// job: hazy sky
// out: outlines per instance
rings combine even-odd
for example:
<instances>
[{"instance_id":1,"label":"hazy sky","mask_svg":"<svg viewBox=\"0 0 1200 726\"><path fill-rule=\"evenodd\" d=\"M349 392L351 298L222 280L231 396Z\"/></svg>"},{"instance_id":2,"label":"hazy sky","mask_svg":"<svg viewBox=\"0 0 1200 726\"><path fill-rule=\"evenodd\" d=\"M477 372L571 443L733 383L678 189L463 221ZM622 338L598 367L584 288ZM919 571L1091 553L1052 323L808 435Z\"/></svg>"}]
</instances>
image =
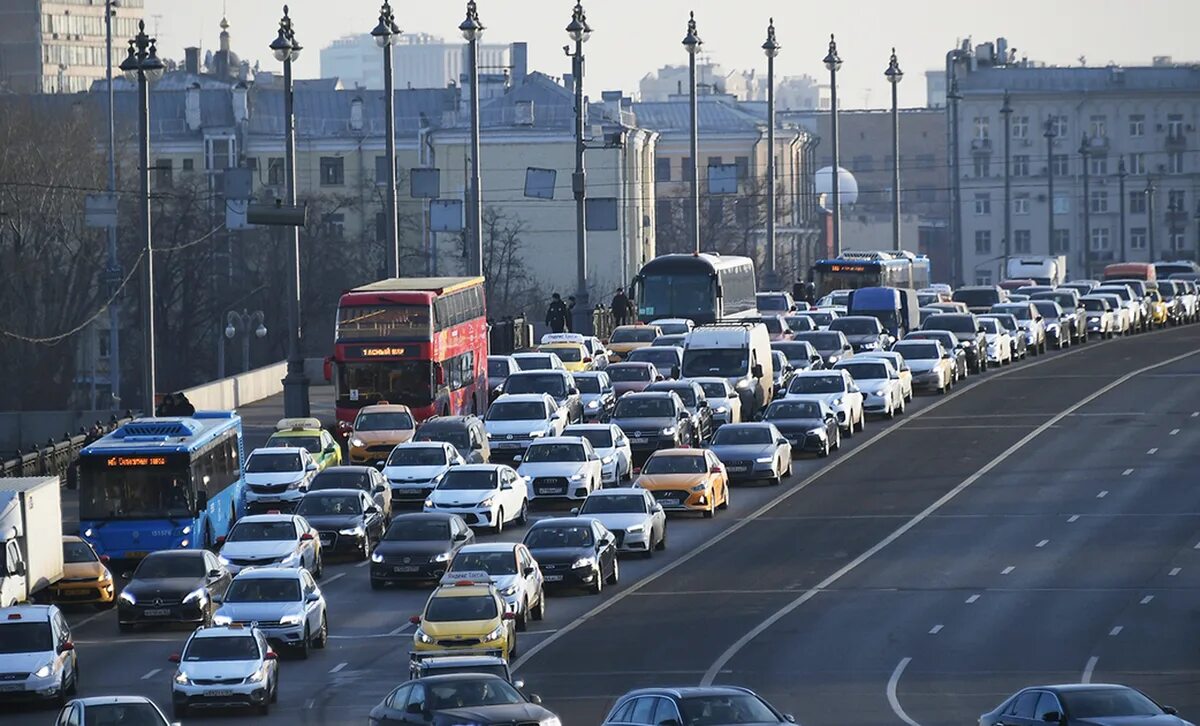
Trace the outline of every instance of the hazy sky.
<instances>
[{"instance_id":1,"label":"hazy sky","mask_svg":"<svg viewBox=\"0 0 1200 726\"><path fill-rule=\"evenodd\" d=\"M836 3L788 0L587 0L585 4L594 34L588 45L587 89L597 99L601 90L636 91L640 77L663 65L686 63L682 40L689 10L695 10L704 50L727 69L766 68L761 48L768 19L773 13L783 50L777 61L777 74L827 76L822 64L830 32L836 33L844 65L838 79L844 107L886 106L888 89L882 75L894 44L906 77L900 88L902 105L924 105L924 71L943 66L945 53L960 38L971 36L977 43L1004 35L1020 55L1058 65L1076 65L1084 55L1089 65L1148 63L1153 55L1171 55L1177 60L1200 60L1200 54L1192 50L1200 17L1200 0L1008 0L983 3L966 0L863 0ZM191 44L215 50L221 14L228 13L234 50L245 59L260 59L265 69L277 66L265 47L273 39L283 3L266 0L145 0L148 29L158 32L162 54L182 59L182 48ZM570 69L561 49L567 41L564 29L570 18L574 0L477 0L487 42L528 41L531 69L559 75ZM341 35L373 29L380 5L376 0L291 0L291 15L305 52L296 67L299 78L319 74L319 49ZM407 31L422 31L456 39L466 0L394 0L398 24Z\"/></svg>"}]
</instances>

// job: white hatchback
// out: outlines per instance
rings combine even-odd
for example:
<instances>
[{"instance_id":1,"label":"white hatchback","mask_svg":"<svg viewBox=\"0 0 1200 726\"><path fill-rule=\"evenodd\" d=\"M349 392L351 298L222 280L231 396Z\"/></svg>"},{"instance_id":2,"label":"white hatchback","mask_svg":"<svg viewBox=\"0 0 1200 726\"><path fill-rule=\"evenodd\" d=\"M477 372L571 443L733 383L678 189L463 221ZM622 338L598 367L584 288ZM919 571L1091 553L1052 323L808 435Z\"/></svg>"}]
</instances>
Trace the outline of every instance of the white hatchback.
<instances>
[{"instance_id":1,"label":"white hatchback","mask_svg":"<svg viewBox=\"0 0 1200 726\"><path fill-rule=\"evenodd\" d=\"M470 526L489 527L497 534L511 521L521 526L527 522L528 496L527 482L509 466L492 464L477 464L453 467L440 478L437 485L424 502L424 511L457 514Z\"/></svg>"}]
</instances>

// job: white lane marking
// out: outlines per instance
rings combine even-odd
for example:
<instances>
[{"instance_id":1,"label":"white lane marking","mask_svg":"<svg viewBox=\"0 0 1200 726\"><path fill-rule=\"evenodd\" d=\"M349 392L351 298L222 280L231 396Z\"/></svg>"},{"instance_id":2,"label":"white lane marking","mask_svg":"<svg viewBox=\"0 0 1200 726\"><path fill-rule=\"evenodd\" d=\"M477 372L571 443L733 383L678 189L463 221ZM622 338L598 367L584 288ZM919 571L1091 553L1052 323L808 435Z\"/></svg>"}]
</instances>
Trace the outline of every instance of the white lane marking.
<instances>
[{"instance_id":1,"label":"white lane marking","mask_svg":"<svg viewBox=\"0 0 1200 726\"><path fill-rule=\"evenodd\" d=\"M737 640L723 652L708 670L700 683L704 686L712 685L716 676L741 649L780 620L855 569L919 524L1026 445L1076 411L1141 374L1164 367L1197 355L1200 351L1192 351L1134 370L1107 384L1059 413L1016 442L896 530L835 572L768 617ZM886 429L880 437L901 427L914 417ZM880 438L876 437L851 453L861 451ZM702 546L688 554L693 557L704 551L708 546ZM1069 352L1046 360L1060 360L1073 353ZM1004 371L986 380L995 380L1009 372ZM537 652L537 646L525 655L525 659ZM709 540L709 546L720 540L719 536ZM549 639L538 645L546 646L553 639ZM1031 366L1027 366L1015 370L1028 370ZM570 624L575 625L581 622L582 618ZM569 632L570 625L561 632ZM739 523L748 523L753 517ZM968 386L961 391L973 389Z\"/></svg>"},{"instance_id":2,"label":"white lane marking","mask_svg":"<svg viewBox=\"0 0 1200 726\"><path fill-rule=\"evenodd\" d=\"M1108 494L1108 490L1101 490L1096 496L1096 498L1105 498Z\"/></svg>"},{"instance_id":3,"label":"white lane marking","mask_svg":"<svg viewBox=\"0 0 1200 726\"><path fill-rule=\"evenodd\" d=\"M1123 629L1123 626L1114 626L1108 635L1112 636L1116 636L1120 634Z\"/></svg>"},{"instance_id":4,"label":"white lane marking","mask_svg":"<svg viewBox=\"0 0 1200 726\"><path fill-rule=\"evenodd\" d=\"M346 576L347 572L341 572L329 577L318 581L318 586L325 587L341 578Z\"/></svg>"},{"instance_id":5,"label":"white lane marking","mask_svg":"<svg viewBox=\"0 0 1200 726\"><path fill-rule=\"evenodd\" d=\"M1043 548L1048 544L1050 540L1048 539L1044 539L1039 542L1036 545L1037 548Z\"/></svg>"},{"instance_id":6,"label":"white lane marking","mask_svg":"<svg viewBox=\"0 0 1200 726\"><path fill-rule=\"evenodd\" d=\"M1067 519L1068 523L1073 523L1079 520L1080 516L1080 515L1076 514Z\"/></svg>"},{"instance_id":7,"label":"white lane marking","mask_svg":"<svg viewBox=\"0 0 1200 726\"><path fill-rule=\"evenodd\" d=\"M1176 428L1177 429L1172 429L1169 433L1169 435L1173 436L1177 435L1180 431L1180 429Z\"/></svg>"},{"instance_id":8,"label":"white lane marking","mask_svg":"<svg viewBox=\"0 0 1200 726\"><path fill-rule=\"evenodd\" d=\"M113 610L108 610L106 611L102 611L89 616L70 626L74 629L78 629L87 624L110 613L116 612Z\"/></svg>"},{"instance_id":9,"label":"white lane marking","mask_svg":"<svg viewBox=\"0 0 1200 726\"><path fill-rule=\"evenodd\" d=\"M1133 473L1134 469L1133 468L1129 468L1125 470L1124 470L1122 474L1124 476L1128 476Z\"/></svg>"},{"instance_id":10,"label":"white lane marking","mask_svg":"<svg viewBox=\"0 0 1200 726\"><path fill-rule=\"evenodd\" d=\"M1016 567L1012 566L1008 566L1003 569L1001 574L1003 575L1007 575L1014 571Z\"/></svg>"},{"instance_id":11,"label":"white lane marking","mask_svg":"<svg viewBox=\"0 0 1200 726\"><path fill-rule=\"evenodd\" d=\"M1085 684L1090 683L1096 666L1098 662L1098 656L1093 656L1088 659L1081 678L1081 683Z\"/></svg>"},{"instance_id":12,"label":"white lane marking","mask_svg":"<svg viewBox=\"0 0 1200 726\"><path fill-rule=\"evenodd\" d=\"M1198 542L1194 547L1194 549L1200 550L1200 542Z\"/></svg>"},{"instance_id":13,"label":"white lane marking","mask_svg":"<svg viewBox=\"0 0 1200 726\"><path fill-rule=\"evenodd\" d=\"M1171 570L1170 571L1168 575L1173 577L1178 575L1181 571L1181 567L1176 567Z\"/></svg>"},{"instance_id":14,"label":"white lane marking","mask_svg":"<svg viewBox=\"0 0 1200 726\"><path fill-rule=\"evenodd\" d=\"M1154 599L1154 595L1146 595L1140 602L1141 605L1146 605L1150 603Z\"/></svg>"},{"instance_id":15,"label":"white lane marking","mask_svg":"<svg viewBox=\"0 0 1200 726\"><path fill-rule=\"evenodd\" d=\"M159 668L154 668L141 677L141 680L148 680L158 674L163 669Z\"/></svg>"},{"instance_id":16,"label":"white lane marking","mask_svg":"<svg viewBox=\"0 0 1200 726\"><path fill-rule=\"evenodd\" d=\"M965 604L972 604L980 599L980 594L974 594L966 599Z\"/></svg>"},{"instance_id":17,"label":"white lane marking","mask_svg":"<svg viewBox=\"0 0 1200 726\"><path fill-rule=\"evenodd\" d=\"M1194 418L1200 417L1200 411L1195 411L1197 412L1192 412L1191 417Z\"/></svg>"},{"instance_id":18,"label":"white lane marking","mask_svg":"<svg viewBox=\"0 0 1200 726\"><path fill-rule=\"evenodd\" d=\"M1155 447L1154 448L1150 448L1147 452L1148 455L1153 455L1157 453L1159 448Z\"/></svg>"},{"instance_id":19,"label":"white lane marking","mask_svg":"<svg viewBox=\"0 0 1200 726\"><path fill-rule=\"evenodd\" d=\"M362 568L367 566L370 564L370 560L363 560L363 561L353 566L356 568Z\"/></svg>"},{"instance_id":20,"label":"white lane marking","mask_svg":"<svg viewBox=\"0 0 1200 726\"><path fill-rule=\"evenodd\" d=\"M329 670L329 673L333 674L339 672L349 665L345 662L341 662Z\"/></svg>"},{"instance_id":21,"label":"white lane marking","mask_svg":"<svg viewBox=\"0 0 1200 726\"><path fill-rule=\"evenodd\" d=\"M395 636L403 634L407 629L414 625L411 623L405 623L386 634L389 636Z\"/></svg>"},{"instance_id":22,"label":"white lane marking","mask_svg":"<svg viewBox=\"0 0 1200 726\"><path fill-rule=\"evenodd\" d=\"M937 634L945 627L941 624L937 624L930 629L929 634Z\"/></svg>"},{"instance_id":23,"label":"white lane marking","mask_svg":"<svg viewBox=\"0 0 1200 726\"><path fill-rule=\"evenodd\" d=\"M897 695L898 685L901 676L908 665L912 661L911 657L905 657L899 663L891 675L886 688L886 693L889 704L895 715L902 721L909 726L921 726L907 715L900 703Z\"/></svg>"},{"instance_id":24,"label":"white lane marking","mask_svg":"<svg viewBox=\"0 0 1200 726\"><path fill-rule=\"evenodd\" d=\"M557 629L552 629L550 630L545 630L525 631L521 633L522 637L526 636L543 635L547 635L552 634L557 632Z\"/></svg>"}]
</instances>

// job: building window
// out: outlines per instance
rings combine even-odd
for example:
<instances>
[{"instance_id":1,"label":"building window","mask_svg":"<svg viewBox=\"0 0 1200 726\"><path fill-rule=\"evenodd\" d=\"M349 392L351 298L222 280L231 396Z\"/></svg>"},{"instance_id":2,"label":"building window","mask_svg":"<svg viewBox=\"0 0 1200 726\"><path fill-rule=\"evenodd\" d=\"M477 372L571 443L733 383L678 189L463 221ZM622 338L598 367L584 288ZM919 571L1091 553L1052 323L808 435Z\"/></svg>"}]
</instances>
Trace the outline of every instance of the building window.
<instances>
[{"instance_id":1,"label":"building window","mask_svg":"<svg viewBox=\"0 0 1200 726\"><path fill-rule=\"evenodd\" d=\"M1030 230L1015 230L1013 238L1013 252L1019 254L1027 254L1031 252L1031 242L1032 236Z\"/></svg>"},{"instance_id":2,"label":"building window","mask_svg":"<svg viewBox=\"0 0 1200 726\"><path fill-rule=\"evenodd\" d=\"M1093 213L1105 213L1109 211L1108 204L1108 191L1092 191L1090 194L1090 211Z\"/></svg>"},{"instance_id":3,"label":"building window","mask_svg":"<svg viewBox=\"0 0 1200 726\"><path fill-rule=\"evenodd\" d=\"M1050 248L1050 254L1061 254L1068 253L1070 249L1069 234L1069 229L1054 229L1054 237L1051 241Z\"/></svg>"},{"instance_id":4,"label":"building window","mask_svg":"<svg viewBox=\"0 0 1200 726\"><path fill-rule=\"evenodd\" d=\"M734 200L734 207L735 221L738 227L742 229L746 229L752 226L752 214L754 205L752 200L747 198L742 198Z\"/></svg>"},{"instance_id":5,"label":"building window","mask_svg":"<svg viewBox=\"0 0 1200 726\"><path fill-rule=\"evenodd\" d=\"M682 157L682 171L683 181L689 183L693 182L695 179L695 169L691 157Z\"/></svg>"},{"instance_id":6,"label":"building window","mask_svg":"<svg viewBox=\"0 0 1200 726\"><path fill-rule=\"evenodd\" d=\"M344 159L341 157L320 157L320 182L321 186L339 186L344 184Z\"/></svg>"},{"instance_id":7,"label":"building window","mask_svg":"<svg viewBox=\"0 0 1200 726\"><path fill-rule=\"evenodd\" d=\"M671 173L672 172L671 161L670 157L655 157L655 178L657 182L669 182L672 180Z\"/></svg>"},{"instance_id":8,"label":"building window","mask_svg":"<svg viewBox=\"0 0 1200 726\"><path fill-rule=\"evenodd\" d=\"M236 166L236 139L229 137L214 137L205 139L206 169L212 171L228 169Z\"/></svg>"},{"instance_id":9,"label":"building window","mask_svg":"<svg viewBox=\"0 0 1200 726\"><path fill-rule=\"evenodd\" d=\"M975 233L975 250L976 254L991 254L991 230L977 230Z\"/></svg>"},{"instance_id":10,"label":"building window","mask_svg":"<svg viewBox=\"0 0 1200 726\"><path fill-rule=\"evenodd\" d=\"M735 162L737 173L737 178L739 182L744 182L750 177L750 161L748 156L736 156ZM780 167L777 159L775 166L778 174Z\"/></svg>"},{"instance_id":11,"label":"building window","mask_svg":"<svg viewBox=\"0 0 1200 726\"><path fill-rule=\"evenodd\" d=\"M977 193L974 197L974 210L976 216L985 216L991 214L991 198L989 193Z\"/></svg>"},{"instance_id":12,"label":"building window","mask_svg":"<svg viewBox=\"0 0 1200 726\"><path fill-rule=\"evenodd\" d=\"M1056 176L1066 176L1070 174L1069 160L1069 156L1065 154L1057 154L1052 157L1052 173Z\"/></svg>"},{"instance_id":13,"label":"building window","mask_svg":"<svg viewBox=\"0 0 1200 726\"><path fill-rule=\"evenodd\" d=\"M1184 123L1182 114L1169 114L1167 122L1167 133L1169 138L1182 138L1184 129Z\"/></svg>"},{"instance_id":14,"label":"building window","mask_svg":"<svg viewBox=\"0 0 1200 726\"><path fill-rule=\"evenodd\" d=\"M1142 175L1146 174L1145 157L1144 153L1135 153L1129 155L1128 173L1135 175Z\"/></svg>"},{"instance_id":15,"label":"building window","mask_svg":"<svg viewBox=\"0 0 1200 726\"><path fill-rule=\"evenodd\" d=\"M1170 190L1168 193L1168 201L1167 212L1183 212L1186 208L1185 192L1182 190Z\"/></svg>"},{"instance_id":16,"label":"building window","mask_svg":"<svg viewBox=\"0 0 1200 726\"><path fill-rule=\"evenodd\" d=\"M1105 251L1111 249L1111 231L1107 228L1100 227L1091 229L1091 235L1090 248L1094 251Z\"/></svg>"},{"instance_id":17,"label":"building window","mask_svg":"<svg viewBox=\"0 0 1200 726\"><path fill-rule=\"evenodd\" d=\"M1107 156L1092 156L1089 160L1089 169L1091 174L1101 176L1108 174L1108 160Z\"/></svg>"},{"instance_id":18,"label":"building window","mask_svg":"<svg viewBox=\"0 0 1200 726\"><path fill-rule=\"evenodd\" d=\"M321 225L323 236L329 240L340 241L344 239L344 224L345 220L343 214L326 214L322 219L322 225Z\"/></svg>"},{"instance_id":19,"label":"building window","mask_svg":"<svg viewBox=\"0 0 1200 726\"><path fill-rule=\"evenodd\" d=\"M1171 174L1180 174L1184 173L1184 160L1182 152L1169 152L1167 155L1167 172Z\"/></svg>"},{"instance_id":20,"label":"building window","mask_svg":"<svg viewBox=\"0 0 1200 726\"><path fill-rule=\"evenodd\" d=\"M1067 139L1069 130L1068 119L1066 116L1058 115L1050 116L1049 121L1050 128L1056 138Z\"/></svg>"},{"instance_id":21,"label":"building window","mask_svg":"<svg viewBox=\"0 0 1200 726\"><path fill-rule=\"evenodd\" d=\"M1018 194L1013 199L1013 215L1028 215L1030 212L1030 200L1028 194Z\"/></svg>"},{"instance_id":22,"label":"building window","mask_svg":"<svg viewBox=\"0 0 1200 726\"><path fill-rule=\"evenodd\" d=\"M1129 241L1131 249L1146 249L1148 237L1147 228L1141 227L1131 228L1129 232Z\"/></svg>"},{"instance_id":23,"label":"building window","mask_svg":"<svg viewBox=\"0 0 1200 726\"><path fill-rule=\"evenodd\" d=\"M989 117L976 117L973 119L974 137L976 139L990 139L990 121Z\"/></svg>"},{"instance_id":24,"label":"building window","mask_svg":"<svg viewBox=\"0 0 1200 726\"><path fill-rule=\"evenodd\" d=\"M1027 139L1029 134L1029 116L1021 116L1019 117L1013 117L1011 121L1011 130L1013 139Z\"/></svg>"},{"instance_id":25,"label":"building window","mask_svg":"<svg viewBox=\"0 0 1200 726\"><path fill-rule=\"evenodd\" d=\"M184 158L182 161L182 170L185 172L189 172L194 170L194 160L191 158Z\"/></svg>"},{"instance_id":26,"label":"building window","mask_svg":"<svg viewBox=\"0 0 1200 726\"><path fill-rule=\"evenodd\" d=\"M285 158L277 157L268 158L267 183L270 186L282 187L285 183Z\"/></svg>"},{"instance_id":27,"label":"building window","mask_svg":"<svg viewBox=\"0 0 1200 726\"><path fill-rule=\"evenodd\" d=\"M1185 250L1186 246L1186 238L1184 232L1172 231L1169 235L1169 239L1170 249L1177 252Z\"/></svg>"},{"instance_id":28,"label":"building window","mask_svg":"<svg viewBox=\"0 0 1200 726\"><path fill-rule=\"evenodd\" d=\"M1070 197L1066 195L1055 195L1053 202L1053 210L1055 215L1065 215L1070 213L1071 201Z\"/></svg>"},{"instance_id":29,"label":"building window","mask_svg":"<svg viewBox=\"0 0 1200 726\"><path fill-rule=\"evenodd\" d=\"M1030 155L1014 155L1012 158L1012 176L1017 177L1024 177L1029 176Z\"/></svg>"},{"instance_id":30,"label":"building window","mask_svg":"<svg viewBox=\"0 0 1200 726\"><path fill-rule=\"evenodd\" d=\"M974 177L985 178L990 176L990 157L986 156L976 156L973 160Z\"/></svg>"},{"instance_id":31,"label":"building window","mask_svg":"<svg viewBox=\"0 0 1200 726\"><path fill-rule=\"evenodd\" d=\"M672 217L673 203L670 199L658 199L655 203L655 210L656 222L659 224L666 224L670 222Z\"/></svg>"},{"instance_id":32,"label":"building window","mask_svg":"<svg viewBox=\"0 0 1200 726\"><path fill-rule=\"evenodd\" d=\"M1145 134L1145 116L1139 114L1129 116L1129 135L1132 137L1143 137Z\"/></svg>"},{"instance_id":33,"label":"building window","mask_svg":"<svg viewBox=\"0 0 1200 726\"><path fill-rule=\"evenodd\" d=\"M975 271L975 285L991 285L993 280L992 271L985 269L980 269Z\"/></svg>"},{"instance_id":34,"label":"building window","mask_svg":"<svg viewBox=\"0 0 1200 726\"><path fill-rule=\"evenodd\" d=\"M1100 115L1091 115L1089 122L1089 135L1094 138L1107 136L1107 125L1106 116Z\"/></svg>"},{"instance_id":35,"label":"building window","mask_svg":"<svg viewBox=\"0 0 1200 726\"><path fill-rule=\"evenodd\" d=\"M1134 214L1145 214L1147 210L1147 201L1145 191L1141 190L1129 192L1129 213Z\"/></svg>"},{"instance_id":36,"label":"building window","mask_svg":"<svg viewBox=\"0 0 1200 726\"><path fill-rule=\"evenodd\" d=\"M169 158L159 158L154 165L154 183L156 188L161 189L168 189L173 187L173 161Z\"/></svg>"},{"instance_id":37,"label":"building window","mask_svg":"<svg viewBox=\"0 0 1200 726\"><path fill-rule=\"evenodd\" d=\"M711 167L714 166L720 166L724 163L722 157L718 156L711 156L707 158L707 166Z\"/></svg>"}]
</instances>

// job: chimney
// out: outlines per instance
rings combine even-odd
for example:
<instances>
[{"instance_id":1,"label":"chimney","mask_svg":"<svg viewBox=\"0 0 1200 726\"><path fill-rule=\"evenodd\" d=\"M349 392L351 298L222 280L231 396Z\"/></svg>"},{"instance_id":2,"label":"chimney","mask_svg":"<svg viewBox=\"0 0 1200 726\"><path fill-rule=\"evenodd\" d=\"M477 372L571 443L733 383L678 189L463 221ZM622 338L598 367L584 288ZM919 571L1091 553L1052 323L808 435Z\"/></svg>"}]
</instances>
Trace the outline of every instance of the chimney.
<instances>
[{"instance_id":1,"label":"chimney","mask_svg":"<svg viewBox=\"0 0 1200 726\"><path fill-rule=\"evenodd\" d=\"M609 119L619 122L620 118L622 91L603 91L601 97L605 114Z\"/></svg>"},{"instance_id":2,"label":"chimney","mask_svg":"<svg viewBox=\"0 0 1200 726\"><path fill-rule=\"evenodd\" d=\"M513 42L510 48L511 80L512 87L518 87L522 85L528 73L528 54L527 43L523 42Z\"/></svg>"},{"instance_id":3,"label":"chimney","mask_svg":"<svg viewBox=\"0 0 1200 726\"><path fill-rule=\"evenodd\" d=\"M355 97L351 102L350 115L350 128L354 131L362 131L364 123L363 112L363 99L359 97Z\"/></svg>"},{"instance_id":4,"label":"chimney","mask_svg":"<svg viewBox=\"0 0 1200 726\"><path fill-rule=\"evenodd\" d=\"M187 128L191 131L198 131L201 127L200 85L194 82L186 89L185 104L185 119Z\"/></svg>"},{"instance_id":5,"label":"chimney","mask_svg":"<svg viewBox=\"0 0 1200 726\"><path fill-rule=\"evenodd\" d=\"M200 47L185 47L185 71L190 74L195 75L200 75Z\"/></svg>"},{"instance_id":6,"label":"chimney","mask_svg":"<svg viewBox=\"0 0 1200 726\"><path fill-rule=\"evenodd\" d=\"M246 122L249 116L248 101L248 90L245 82L238 82L232 89L232 112L235 123L240 124Z\"/></svg>"}]
</instances>

